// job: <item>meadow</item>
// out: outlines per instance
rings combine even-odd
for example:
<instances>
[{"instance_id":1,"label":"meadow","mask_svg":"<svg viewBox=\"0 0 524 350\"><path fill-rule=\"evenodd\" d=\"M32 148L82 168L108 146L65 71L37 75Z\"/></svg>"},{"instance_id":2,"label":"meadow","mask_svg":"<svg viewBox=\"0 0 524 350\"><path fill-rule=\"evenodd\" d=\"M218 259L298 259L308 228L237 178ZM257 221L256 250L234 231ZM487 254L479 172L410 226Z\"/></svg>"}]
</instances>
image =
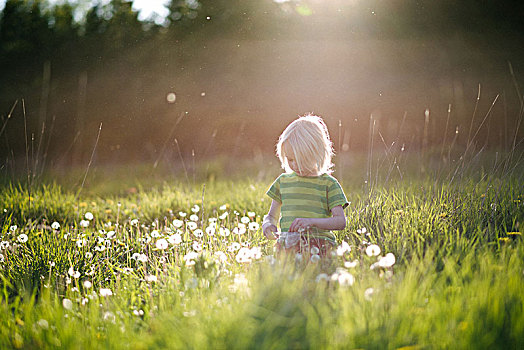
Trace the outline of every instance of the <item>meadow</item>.
<instances>
[{"instance_id":1,"label":"meadow","mask_svg":"<svg viewBox=\"0 0 524 350\"><path fill-rule=\"evenodd\" d=\"M328 258L322 259L313 251L303 254L275 255L272 242L263 237L260 223L270 204L264 193L278 171L277 167L261 173L257 164L240 165L236 176L225 171L193 170L150 176L130 176L129 169L104 173L91 170L85 186L79 187L69 178L82 179L82 172L59 179L51 173L34 182L3 180L0 197L0 309L0 348L231 348L285 349L289 348L370 349L524 349L524 246L522 239L524 216L524 191L522 166L518 154L479 154L446 162L416 155L395 158L387 152L371 160L337 159L337 175L351 204L346 210L347 227L336 234L339 245Z\"/></svg>"}]
</instances>

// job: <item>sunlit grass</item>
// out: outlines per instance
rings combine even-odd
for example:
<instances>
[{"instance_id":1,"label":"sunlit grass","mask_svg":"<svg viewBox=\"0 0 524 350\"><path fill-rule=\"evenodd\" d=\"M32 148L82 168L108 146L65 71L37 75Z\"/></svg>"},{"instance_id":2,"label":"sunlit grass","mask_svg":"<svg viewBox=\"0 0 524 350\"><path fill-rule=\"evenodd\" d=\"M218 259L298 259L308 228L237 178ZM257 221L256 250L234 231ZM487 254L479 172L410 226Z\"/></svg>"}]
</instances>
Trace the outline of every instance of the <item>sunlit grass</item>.
<instances>
[{"instance_id":1,"label":"sunlit grass","mask_svg":"<svg viewBox=\"0 0 524 350\"><path fill-rule=\"evenodd\" d=\"M0 345L7 348L61 347L72 348L394 348L522 348L524 336L524 247L521 234L524 215L522 178L518 172L506 177L488 176L475 182L468 177L455 181L413 177L372 184L374 188L351 180L342 181L351 204L346 212L348 223L345 231L336 233L340 245L329 258L317 260L315 252L277 256L260 231L261 218L270 206L264 195L268 183L264 180L169 181L147 188L136 185L136 191L110 194L76 193L57 185L33 186L30 196L25 185L3 187L0 199L1 218L0 257L1 296Z\"/></svg>"}]
</instances>

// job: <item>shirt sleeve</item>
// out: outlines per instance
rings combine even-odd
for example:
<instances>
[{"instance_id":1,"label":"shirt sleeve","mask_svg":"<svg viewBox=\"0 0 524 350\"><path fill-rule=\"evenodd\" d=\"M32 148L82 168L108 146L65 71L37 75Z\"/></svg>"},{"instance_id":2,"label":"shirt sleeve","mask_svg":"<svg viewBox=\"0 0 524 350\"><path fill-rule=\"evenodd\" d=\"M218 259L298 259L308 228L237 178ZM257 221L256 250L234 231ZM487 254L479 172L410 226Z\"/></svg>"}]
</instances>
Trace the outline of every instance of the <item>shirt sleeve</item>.
<instances>
[{"instance_id":1,"label":"shirt sleeve","mask_svg":"<svg viewBox=\"0 0 524 350\"><path fill-rule=\"evenodd\" d=\"M270 198L279 202L280 203L282 203L280 187L280 182L281 176L279 176L273 183L267 191L266 193Z\"/></svg>"},{"instance_id":2,"label":"shirt sleeve","mask_svg":"<svg viewBox=\"0 0 524 350\"><path fill-rule=\"evenodd\" d=\"M349 204L341 186L336 179L332 177L331 179L331 183L328 188L328 204L329 210L339 205L341 205L344 210Z\"/></svg>"}]
</instances>

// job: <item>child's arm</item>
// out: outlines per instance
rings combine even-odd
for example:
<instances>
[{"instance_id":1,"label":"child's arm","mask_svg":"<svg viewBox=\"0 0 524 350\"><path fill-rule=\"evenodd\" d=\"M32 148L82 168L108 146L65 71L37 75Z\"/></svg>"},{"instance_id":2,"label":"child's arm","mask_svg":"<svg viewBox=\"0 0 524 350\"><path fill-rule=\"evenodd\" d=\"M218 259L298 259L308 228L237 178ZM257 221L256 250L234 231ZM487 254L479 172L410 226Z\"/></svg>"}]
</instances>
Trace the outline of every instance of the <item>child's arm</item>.
<instances>
[{"instance_id":1,"label":"child's arm","mask_svg":"<svg viewBox=\"0 0 524 350\"><path fill-rule=\"evenodd\" d=\"M268 213L264 218L262 227L264 235L269 239L276 239L276 235L274 233L278 231L277 224L278 219L280 215L281 203L275 200L272 200L271 206Z\"/></svg>"},{"instance_id":2,"label":"child's arm","mask_svg":"<svg viewBox=\"0 0 524 350\"><path fill-rule=\"evenodd\" d=\"M299 229L306 229L310 227L315 227L319 229L326 230L341 230L345 229L346 225L346 218L342 207L343 206L339 205L332 208L331 212L333 216L329 218L296 218L291 225L289 229L290 232L298 232Z\"/></svg>"}]
</instances>

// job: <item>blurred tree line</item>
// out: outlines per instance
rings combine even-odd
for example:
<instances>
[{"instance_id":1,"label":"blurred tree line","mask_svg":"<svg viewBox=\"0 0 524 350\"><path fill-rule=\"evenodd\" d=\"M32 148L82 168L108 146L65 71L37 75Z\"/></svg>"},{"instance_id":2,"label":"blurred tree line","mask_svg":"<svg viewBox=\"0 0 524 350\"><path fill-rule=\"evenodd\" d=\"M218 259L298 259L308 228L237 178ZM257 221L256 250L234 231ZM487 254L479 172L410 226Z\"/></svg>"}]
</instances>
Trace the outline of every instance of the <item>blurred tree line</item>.
<instances>
[{"instance_id":1,"label":"blurred tree line","mask_svg":"<svg viewBox=\"0 0 524 350\"><path fill-rule=\"evenodd\" d=\"M234 93L250 88L239 81L251 75L250 60L262 60L257 52L250 58L235 58L233 51L242 44L217 49L215 42L228 40L240 43L247 41L285 42L295 40L365 40L369 38L388 40L418 39L444 41L450 37L464 37L487 42L504 57L504 53L523 50L513 46L524 35L524 2L515 0L504 1L490 0L407 0L325 1L172 0L166 5L170 13L163 24L138 19L138 13L132 9L132 1L112 0L105 4L95 2L78 21L78 3L60 2L51 4L45 0L7 0L0 16L0 107L2 134L2 164L7 164L23 154L25 149L23 107L26 113L29 137L33 139L36 157L48 152L67 165L84 159L90 155L99 123L105 123L98 155L107 161L154 159L174 150L175 143L185 153L198 149L207 156L225 152L251 156L253 149L272 152L274 133L267 130L267 121L260 118L255 108L236 113ZM216 61L232 61L226 81L231 81L231 100L211 99L201 102L206 93L196 82L206 79L212 82L216 73L224 68ZM176 90L176 103L167 103L165 95ZM245 141L249 147L238 147Z\"/></svg>"}]
</instances>

